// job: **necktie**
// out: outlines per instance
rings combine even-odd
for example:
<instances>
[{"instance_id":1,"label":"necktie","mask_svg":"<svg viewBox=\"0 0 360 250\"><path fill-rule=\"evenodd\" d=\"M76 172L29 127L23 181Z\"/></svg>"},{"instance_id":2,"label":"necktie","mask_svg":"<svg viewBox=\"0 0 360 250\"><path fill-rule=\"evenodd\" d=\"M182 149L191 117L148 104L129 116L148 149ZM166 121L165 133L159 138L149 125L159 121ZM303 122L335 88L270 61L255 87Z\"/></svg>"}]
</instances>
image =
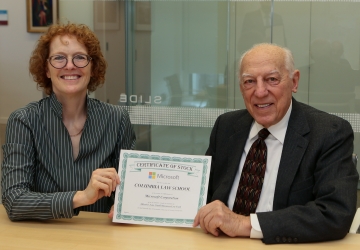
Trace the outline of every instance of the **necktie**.
<instances>
[{"instance_id":1,"label":"necktie","mask_svg":"<svg viewBox=\"0 0 360 250\"><path fill-rule=\"evenodd\" d=\"M247 155L241 175L240 179L233 208L233 212L247 216L255 212L260 196L264 179L265 172L266 166L267 152L267 148L265 140L270 133L266 128L260 130L258 134L258 138L252 145Z\"/></svg>"}]
</instances>

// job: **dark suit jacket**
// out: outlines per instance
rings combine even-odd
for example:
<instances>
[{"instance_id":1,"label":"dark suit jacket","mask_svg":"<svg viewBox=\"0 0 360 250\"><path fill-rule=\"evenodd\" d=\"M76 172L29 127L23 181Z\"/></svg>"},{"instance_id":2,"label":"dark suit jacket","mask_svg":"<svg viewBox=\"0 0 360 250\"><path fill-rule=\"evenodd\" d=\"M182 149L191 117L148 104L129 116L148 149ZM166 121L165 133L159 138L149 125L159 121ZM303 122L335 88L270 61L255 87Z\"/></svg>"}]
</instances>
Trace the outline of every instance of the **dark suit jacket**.
<instances>
[{"instance_id":1,"label":"dark suit jacket","mask_svg":"<svg viewBox=\"0 0 360 250\"><path fill-rule=\"evenodd\" d=\"M292 108L284 143L277 178L272 212L257 213L264 238L263 243L294 243L333 240L342 238L348 233L356 208L358 173L352 161L353 145L353 131L349 123L343 119L318 110L293 99ZM212 162L208 193L208 202L219 200L227 204L229 194L236 174L238 170L240 160L253 120L247 109L223 114L218 117L211 134L209 147L206 154L212 156Z\"/></svg>"}]
</instances>

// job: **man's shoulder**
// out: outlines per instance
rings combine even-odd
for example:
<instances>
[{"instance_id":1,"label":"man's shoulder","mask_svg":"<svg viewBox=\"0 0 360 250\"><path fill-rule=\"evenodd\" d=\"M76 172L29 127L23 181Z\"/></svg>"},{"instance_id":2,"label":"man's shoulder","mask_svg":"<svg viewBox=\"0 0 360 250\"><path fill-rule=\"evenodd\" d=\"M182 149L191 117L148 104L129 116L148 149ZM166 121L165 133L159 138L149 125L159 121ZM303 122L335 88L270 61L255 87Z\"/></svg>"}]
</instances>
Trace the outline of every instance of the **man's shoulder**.
<instances>
[{"instance_id":1,"label":"man's shoulder","mask_svg":"<svg viewBox=\"0 0 360 250\"><path fill-rule=\"evenodd\" d=\"M224 113L218 116L215 123L216 124L222 127L234 126L236 124L242 123L246 121L250 121L250 123L253 119L249 113L246 109L241 109L243 110L228 110Z\"/></svg>"},{"instance_id":2,"label":"man's shoulder","mask_svg":"<svg viewBox=\"0 0 360 250\"><path fill-rule=\"evenodd\" d=\"M246 109L243 109L239 110L235 110L227 111L219 116L219 118L223 120L223 119L227 120L238 119L244 116L249 115L250 115L248 111Z\"/></svg>"},{"instance_id":3,"label":"man's shoulder","mask_svg":"<svg viewBox=\"0 0 360 250\"><path fill-rule=\"evenodd\" d=\"M318 109L307 104L301 102L297 102L297 103L304 114L306 116L312 119L329 120L340 121L345 119L335 115Z\"/></svg>"},{"instance_id":4,"label":"man's shoulder","mask_svg":"<svg viewBox=\"0 0 360 250\"><path fill-rule=\"evenodd\" d=\"M297 102L297 108L294 109L294 105L293 107L293 111L296 112L300 111L301 115L305 116L306 119L310 127L322 127L322 128L338 126L338 125L342 124L346 126L351 127L350 123L348 121L341 117L333 114L328 113L306 104L305 103Z\"/></svg>"}]
</instances>

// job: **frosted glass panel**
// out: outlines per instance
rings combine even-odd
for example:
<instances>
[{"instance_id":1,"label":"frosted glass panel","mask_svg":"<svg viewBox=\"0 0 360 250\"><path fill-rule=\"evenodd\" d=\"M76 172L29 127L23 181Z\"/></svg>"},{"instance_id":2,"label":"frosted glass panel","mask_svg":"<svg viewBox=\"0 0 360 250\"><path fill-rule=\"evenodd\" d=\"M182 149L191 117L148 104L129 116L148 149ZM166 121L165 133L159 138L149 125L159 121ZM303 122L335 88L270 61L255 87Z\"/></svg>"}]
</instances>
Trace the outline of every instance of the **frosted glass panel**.
<instances>
[{"instance_id":1,"label":"frosted glass panel","mask_svg":"<svg viewBox=\"0 0 360 250\"><path fill-rule=\"evenodd\" d=\"M327 112L340 113L351 113L358 112L356 105L356 96L355 91L359 85L359 32L358 25L360 20L357 14L360 10L360 4L343 2L340 3L332 2L330 3L313 3L311 15L310 63L309 92L309 103L314 106Z\"/></svg>"},{"instance_id":2,"label":"frosted glass panel","mask_svg":"<svg viewBox=\"0 0 360 250\"><path fill-rule=\"evenodd\" d=\"M228 2L224 1L159 1L143 2L139 1L132 4L134 16L131 20L130 32L133 49L131 61L132 67L130 71L132 82L130 83L132 91L127 96L127 101L131 96L129 112L140 119L135 129L138 133L138 149L165 152L193 154L204 154L207 148L211 129L216 118L211 110L228 108L228 85L227 81L228 67ZM138 14L145 12L150 15L149 21L146 28L138 25ZM199 109L209 111L208 113L199 113ZM211 123L207 117L212 117ZM151 113L151 117L146 116Z\"/></svg>"},{"instance_id":3,"label":"frosted glass panel","mask_svg":"<svg viewBox=\"0 0 360 250\"><path fill-rule=\"evenodd\" d=\"M237 80L237 62L241 54L256 43L269 42L288 47L294 53L295 65L301 72L299 91L294 96L297 100L342 117L350 122L355 132L355 147L354 152L360 155L360 86L359 82L360 54L360 15L360 3L355 2L267 1L187 1L151 1L142 7L151 14L146 26L138 26L136 17L140 2L126 2L131 6L128 25L128 67L127 96L123 105L127 106L134 120L139 140L138 149L178 153L203 154L207 147L211 128L217 116L231 110L245 108Z\"/></svg>"}]
</instances>

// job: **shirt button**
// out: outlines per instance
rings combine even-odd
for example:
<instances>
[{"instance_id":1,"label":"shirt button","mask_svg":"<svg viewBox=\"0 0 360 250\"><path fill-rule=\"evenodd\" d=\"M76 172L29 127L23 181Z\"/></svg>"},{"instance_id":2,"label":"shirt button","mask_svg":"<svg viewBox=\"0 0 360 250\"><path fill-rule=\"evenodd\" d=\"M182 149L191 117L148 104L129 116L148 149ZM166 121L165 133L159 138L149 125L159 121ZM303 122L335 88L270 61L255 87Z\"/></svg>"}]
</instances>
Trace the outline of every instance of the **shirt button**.
<instances>
[{"instance_id":1,"label":"shirt button","mask_svg":"<svg viewBox=\"0 0 360 250\"><path fill-rule=\"evenodd\" d=\"M277 240L275 241L279 243L280 241L280 237L278 236L274 239Z\"/></svg>"}]
</instances>

